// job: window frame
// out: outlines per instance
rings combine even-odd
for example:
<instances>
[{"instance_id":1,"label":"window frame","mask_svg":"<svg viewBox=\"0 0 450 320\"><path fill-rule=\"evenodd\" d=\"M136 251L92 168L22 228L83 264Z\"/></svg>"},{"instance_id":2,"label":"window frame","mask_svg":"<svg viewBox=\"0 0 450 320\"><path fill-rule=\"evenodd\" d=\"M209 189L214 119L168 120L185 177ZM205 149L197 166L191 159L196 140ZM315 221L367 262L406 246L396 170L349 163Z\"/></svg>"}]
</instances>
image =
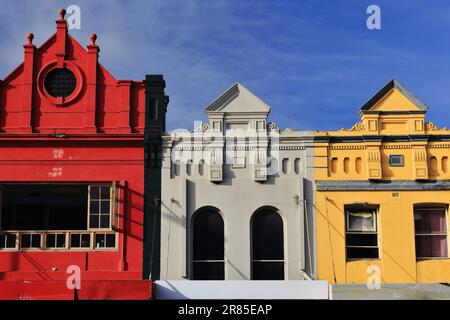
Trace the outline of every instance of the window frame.
<instances>
[{"instance_id":1,"label":"window frame","mask_svg":"<svg viewBox=\"0 0 450 320\"><path fill-rule=\"evenodd\" d=\"M447 256L443 257L418 257L415 250L416 260L441 260L450 258L450 243L448 225L448 217L449 219L448 210L448 205L444 204L420 204L418 205L414 205L413 210L413 214L414 216L417 210L433 210L440 209L444 210L445 215L445 219L446 231L445 233L441 232L442 233L417 233L414 225L414 239L415 249L417 248L417 244L416 237L419 236L445 236L447 243Z\"/></svg>"},{"instance_id":2,"label":"window frame","mask_svg":"<svg viewBox=\"0 0 450 320\"><path fill-rule=\"evenodd\" d=\"M112 224L113 207L112 202L113 202L112 185L104 184L88 184L88 197L87 218L88 218L87 223L87 230L90 231L113 231ZM90 225L91 214L90 210L91 196L91 187L109 187L109 227L107 228L91 228ZM99 203L99 211L101 211L101 201L102 203L101 197L98 199ZM101 216L101 212L99 212L98 215ZM101 188L100 191L98 192L101 192Z\"/></svg>"},{"instance_id":3,"label":"window frame","mask_svg":"<svg viewBox=\"0 0 450 320\"><path fill-rule=\"evenodd\" d=\"M120 202L119 198L120 192L117 181L112 181L112 183L102 182L104 183L80 183L88 188L86 217L87 221L87 230L3 230L0 228L0 236L5 238L5 247L0 248L0 252L10 252L31 251L36 252L51 251L55 252L68 251L76 252L97 251L117 251L119 243L119 234L117 231L119 227L119 212ZM90 203L91 197L90 192L90 188L95 186L100 187L109 187L109 228L90 228ZM114 247L95 247L96 234L110 234L114 234ZM71 236L74 234L80 234L80 238L82 234L88 234L90 240L89 247L71 247ZM65 235L65 247L47 247L47 235L54 234L56 238L59 233ZM34 235L40 235L40 247L22 247L22 235L30 235L31 238ZM2 219L2 210L3 206L2 201L4 185L15 184L27 184L27 182L4 182L0 184L0 227ZM15 235L15 247L7 247L6 242L7 235ZM117 227L113 226L114 215L116 215L117 223ZM59 184L64 185L69 184L64 182L60 183L48 182L48 184ZM35 184L33 181L28 184Z\"/></svg>"},{"instance_id":4,"label":"window frame","mask_svg":"<svg viewBox=\"0 0 450 320\"><path fill-rule=\"evenodd\" d=\"M345 251L346 261L374 260L381 260L380 256L381 246L379 234L380 231L379 226L379 220L378 216L379 214L379 207L374 205L358 206L353 205L344 207L345 217ZM355 209L364 210L372 210L374 219L373 230L365 231L356 231L349 228L349 216L350 211ZM366 246L362 245L356 246L347 244L347 234L366 235L376 235L377 241L377 246ZM348 257L348 248L354 248L377 249L377 257L372 257L358 258Z\"/></svg>"},{"instance_id":5,"label":"window frame","mask_svg":"<svg viewBox=\"0 0 450 320\"><path fill-rule=\"evenodd\" d=\"M389 155L389 166L392 167L403 167L404 165L404 155L400 154L393 154ZM399 164L396 164L392 162L392 158L394 158L395 157L399 157L401 160Z\"/></svg>"}]
</instances>

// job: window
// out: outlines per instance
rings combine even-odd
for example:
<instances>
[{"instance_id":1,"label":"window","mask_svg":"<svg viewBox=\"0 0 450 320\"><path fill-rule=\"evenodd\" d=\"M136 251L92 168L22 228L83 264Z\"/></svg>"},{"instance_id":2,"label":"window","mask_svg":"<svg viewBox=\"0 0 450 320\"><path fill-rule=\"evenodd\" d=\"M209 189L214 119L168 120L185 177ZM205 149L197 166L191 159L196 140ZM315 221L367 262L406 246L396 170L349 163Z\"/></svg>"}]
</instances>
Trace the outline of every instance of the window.
<instances>
[{"instance_id":1,"label":"window","mask_svg":"<svg viewBox=\"0 0 450 320\"><path fill-rule=\"evenodd\" d=\"M195 214L193 220L193 261L192 265L193 269L193 280L224 280L225 276L224 271L224 224L221 215L213 209L208 209Z\"/></svg>"},{"instance_id":2,"label":"window","mask_svg":"<svg viewBox=\"0 0 450 320\"><path fill-rule=\"evenodd\" d=\"M48 233L44 236L46 236L46 248L66 248L66 233Z\"/></svg>"},{"instance_id":3,"label":"window","mask_svg":"<svg viewBox=\"0 0 450 320\"><path fill-rule=\"evenodd\" d=\"M447 221L446 220L446 207L440 206L421 207L417 206L414 210L415 233L416 247L416 258L443 258L448 257Z\"/></svg>"},{"instance_id":4,"label":"window","mask_svg":"<svg viewBox=\"0 0 450 320\"><path fill-rule=\"evenodd\" d=\"M0 250L5 249L16 249L17 245L17 243L16 245L17 239L16 234L2 233L0 235Z\"/></svg>"},{"instance_id":5,"label":"window","mask_svg":"<svg viewBox=\"0 0 450 320\"><path fill-rule=\"evenodd\" d=\"M42 235L39 233L22 233L20 237L20 244L21 248L32 249L40 249L41 247L41 243Z\"/></svg>"},{"instance_id":6,"label":"window","mask_svg":"<svg viewBox=\"0 0 450 320\"><path fill-rule=\"evenodd\" d=\"M366 206L361 207L347 207L345 211L346 213L346 251L347 259L374 259L379 258L377 223L377 212L376 208L370 208Z\"/></svg>"},{"instance_id":7,"label":"window","mask_svg":"<svg viewBox=\"0 0 450 320\"><path fill-rule=\"evenodd\" d=\"M76 79L73 73L69 70L65 68L57 68L50 71L46 77L44 85L47 92L53 97L62 97L64 98L68 96L75 90L76 84Z\"/></svg>"},{"instance_id":8,"label":"window","mask_svg":"<svg viewBox=\"0 0 450 320\"><path fill-rule=\"evenodd\" d=\"M118 208L117 184L113 181L111 185L62 184L53 183L45 184L8 184L0 185L0 250L63 250L80 249L84 250L109 249L116 247L116 230L118 226Z\"/></svg>"},{"instance_id":9,"label":"window","mask_svg":"<svg viewBox=\"0 0 450 320\"><path fill-rule=\"evenodd\" d=\"M1 209L1 230L87 230L87 216L88 190L87 185L55 184L5 184L3 187Z\"/></svg>"},{"instance_id":10,"label":"window","mask_svg":"<svg viewBox=\"0 0 450 320\"><path fill-rule=\"evenodd\" d=\"M251 232L252 242L252 280L284 280L284 259L283 222L279 214L275 211L271 209L264 209L255 213L252 219Z\"/></svg>"},{"instance_id":11,"label":"window","mask_svg":"<svg viewBox=\"0 0 450 320\"><path fill-rule=\"evenodd\" d=\"M389 165L395 167L400 167L404 165L404 159L403 155L390 155L389 158Z\"/></svg>"},{"instance_id":12,"label":"window","mask_svg":"<svg viewBox=\"0 0 450 320\"><path fill-rule=\"evenodd\" d=\"M94 229L109 229L111 226L110 221L111 223L111 190L110 186L89 186L89 228Z\"/></svg>"},{"instance_id":13,"label":"window","mask_svg":"<svg viewBox=\"0 0 450 320\"><path fill-rule=\"evenodd\" d=\"M90 247L91 239L91 234L87 233L83 234L84 233L72 233L70 236L70 244L71 248L88 248Z\"/></svg>"},{"instance_id":14,"label":"window","mask_svg":"<svg viewBox=\"0 0 450 320\"><path fill-rule=\"evenodd\" d=\"M96 233L95 236L95 248L113 248L115 247L116 239L116 234L112 233Z\"/></svg>"}]
</instances>

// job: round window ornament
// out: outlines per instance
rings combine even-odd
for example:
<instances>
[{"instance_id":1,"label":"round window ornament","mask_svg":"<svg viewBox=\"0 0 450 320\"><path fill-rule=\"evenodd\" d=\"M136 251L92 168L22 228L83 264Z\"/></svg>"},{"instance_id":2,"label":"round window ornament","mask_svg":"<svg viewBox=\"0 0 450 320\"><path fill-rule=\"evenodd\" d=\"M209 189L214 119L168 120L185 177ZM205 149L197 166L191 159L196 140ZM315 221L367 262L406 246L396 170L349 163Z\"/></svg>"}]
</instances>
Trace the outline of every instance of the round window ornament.
<instances>
[{"instance_id":1,"label":"round window ornament","mask_svg":"<svg viewBox=\"0 0 450 320\"><path fill-rule=\"evenodd\" d=\"M76 82L76 78L72 71L66 68L56 68L50 71L49 71L45 78L44 85L45 89L49 95L55 98L65 98L72 94L75 89L77 84Z\"/></svg>"}]
</instances>

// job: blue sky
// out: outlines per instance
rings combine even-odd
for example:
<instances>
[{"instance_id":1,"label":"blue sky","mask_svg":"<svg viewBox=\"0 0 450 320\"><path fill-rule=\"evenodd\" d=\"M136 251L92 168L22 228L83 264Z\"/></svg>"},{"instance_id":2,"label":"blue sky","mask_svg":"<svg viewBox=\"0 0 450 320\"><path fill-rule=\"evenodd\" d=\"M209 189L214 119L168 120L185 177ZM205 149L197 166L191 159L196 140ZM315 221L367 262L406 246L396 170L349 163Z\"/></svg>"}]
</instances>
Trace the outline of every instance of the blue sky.
<instances>
[{"instance_id":1,"label":"blue sky","mask_svg":"<svg viewBox=\"0 0 450 320\"><path fill-rule=\"evenodd\" d=\"M89 44L90 33L97 32L101 63L119 79L143 79L145 74L163 73L166 79L167 91L171 98L168 115L168 128L192 128L194 120L205 120L203 108L237 80L273 107L270 118L281 126L306 130L332 130L350 126L358 120L357 109L388 81L395 77L431 108L427 118L440 126L450 126L449 108L450 102L450 2L446 0L439 1L411 0L350 0L244 1L201 0L85 1L20 1L2 0L0 15L0 78L4 78L22 59L26 33L34 32L36 45L40 45L54 32L58 9L73 4L80 6L82 13L82 30L70 30L71 34L83 45ZM381 7L381 30L368 30L366 26L366 9L372 3Z\"/></svg>"}]
</instances>

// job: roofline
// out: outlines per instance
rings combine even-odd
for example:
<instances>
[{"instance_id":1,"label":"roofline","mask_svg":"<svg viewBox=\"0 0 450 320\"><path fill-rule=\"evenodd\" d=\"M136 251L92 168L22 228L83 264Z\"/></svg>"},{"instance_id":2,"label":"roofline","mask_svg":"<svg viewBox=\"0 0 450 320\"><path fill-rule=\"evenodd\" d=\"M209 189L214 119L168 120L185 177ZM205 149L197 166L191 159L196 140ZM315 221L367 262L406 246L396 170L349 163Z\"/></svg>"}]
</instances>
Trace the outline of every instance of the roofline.
<instances>
[{"instance_id":1,"label":"roofline","mask_svg":"<svg viewBox=\"0 0 450 320\"><path fill-rule=\"evenodd\" d=\"M239 92L238 87L240 82L236 82L222 93L219 97L216 98L205 107L205 113L207 113L210 111L214 111L216 110L212 110L215 106L224 104L226 102L233 99L237 96Z\"/></svg>"},{"instance_id":2,"label":"roofline","mask_svg":"<svg viewBox=\"0 0 450 320\"><path fill-rule=\"evenodd\" d=\"M362 106L358 110L358 114L361 115L370 112L370 108L372 107L379 101L388 93L393 89L397 89L399 91L419 108L422 113L427 112L429 108L426 104L421 101L398 81L396 79L392 79L386 84L373 96ZM388 112L383 112L386 113Z\"/></svg>"},{"instance_id":3,"label":"roofline","mask_svg":"<svg viewBox=\"0 0 450 320\"><path fill-rule=\"evenodd\" d=\"M239 87L241 87L247 91L252 95L264 105L266 106L268 110L263 112L270 113L271 109L271 107L264 101L249 90L244 86L238 82L237 82L227 89L217 98L210 103L209 103L205 109L205 113L207 114L211 112L217 112L216 108L219 106L223 105L230 102L238 96L240 92Z\"/></svg>"}]
</instances>

